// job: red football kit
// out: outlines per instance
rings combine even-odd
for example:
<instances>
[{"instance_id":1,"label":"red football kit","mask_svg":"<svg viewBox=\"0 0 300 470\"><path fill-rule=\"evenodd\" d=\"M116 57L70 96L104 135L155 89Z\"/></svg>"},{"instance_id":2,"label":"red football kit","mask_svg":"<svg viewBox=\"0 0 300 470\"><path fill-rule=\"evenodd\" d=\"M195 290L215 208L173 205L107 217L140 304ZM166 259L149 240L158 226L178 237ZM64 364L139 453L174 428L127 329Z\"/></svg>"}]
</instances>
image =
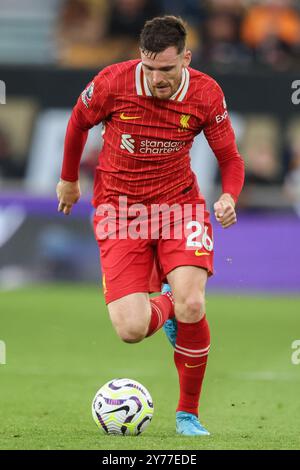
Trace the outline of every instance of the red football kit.
<instances>
[{"instance_id":1,"label":"red football kit","mask_svg":"<svg viewBox=\"0 0 300 470\"><path fill-rule=\"evenodd\" d=\"M137 239L116 237L101 239L96 228L104 221L104 216L97 211L95 215L95 235L100 247L106 302L110 302L131 293L159 291L162 281L171 270L180 265L191 265L203 267L211 274L213 269L212 231L208 212L204 209L205 202L199 190L196 178L191 169L189 152L195 136L203 130L207 140L218 160L221 173L223 193L229 193L236 201L244 183L244 165L237 148L223 93L218 84L209 76L191 68L183 68L181 84L176 92L168 101L153 97L147 83L140 59L112 65L101 71L81 94L73 111L68 125L61 178L67 181L77 181L80 161L89 129L102 121L104 142L95 174L93 205L97 208L104 204L110 204L118 211L120 196L126 196L128 205L140 203L149 208L154 204L192 204L192 221L197 223L196 204L203 204L202 220L197 221L202 225L200 241L189 244L190 237L184 235L179 239L158 237L154 240L150 237ZM119 233L119 222L117 220L115 234Z\"/></svg>"}]
</instances>

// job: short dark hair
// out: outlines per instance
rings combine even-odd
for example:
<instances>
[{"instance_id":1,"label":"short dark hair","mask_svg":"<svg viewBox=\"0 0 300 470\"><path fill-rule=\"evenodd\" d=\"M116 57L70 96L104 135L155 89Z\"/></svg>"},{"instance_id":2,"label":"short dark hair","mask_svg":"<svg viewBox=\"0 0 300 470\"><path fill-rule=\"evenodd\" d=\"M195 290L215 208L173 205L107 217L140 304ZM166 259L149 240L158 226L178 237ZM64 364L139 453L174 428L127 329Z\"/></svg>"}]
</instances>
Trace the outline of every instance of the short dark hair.
<instances>
[{"instance_id":1,"label":"short dark hair","mask_svg":"<svg viewBox=\"0 0 300 470\"><path fill-rule=\"evenodd\" d=\"M143 52L159 53L172 46L176 46L179 55L184 49L186 44L186 38L187 34L185 25L183 20L179 17L168 15L160 17L156 17L146 22L140 34L140 47Z\"/></svg>"}]
</instances>

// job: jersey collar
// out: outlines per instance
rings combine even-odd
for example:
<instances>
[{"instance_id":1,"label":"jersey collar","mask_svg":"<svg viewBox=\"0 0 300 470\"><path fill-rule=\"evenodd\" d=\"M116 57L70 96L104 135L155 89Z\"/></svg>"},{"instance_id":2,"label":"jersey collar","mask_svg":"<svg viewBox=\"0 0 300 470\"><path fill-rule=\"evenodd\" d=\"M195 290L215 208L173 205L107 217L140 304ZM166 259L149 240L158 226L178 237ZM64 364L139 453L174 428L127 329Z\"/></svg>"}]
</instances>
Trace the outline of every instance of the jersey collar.
<instances>
[{"instance_id":1,"label":"jersey collar","mask_svg":"<svg viewBox=\"0 0 300 470\"><path fill-rule=\"evenodd\" d=\"M149 88L142 66L142 61L137 64L135 76L136 86L137 95L142 96L153 96ZM170 98L170 100L179 101L183 101L187 93L189 87L190 75L188 68L183 68L182 73L182 77L180 85L178 89Z\"/></svg>"}]
</instances>

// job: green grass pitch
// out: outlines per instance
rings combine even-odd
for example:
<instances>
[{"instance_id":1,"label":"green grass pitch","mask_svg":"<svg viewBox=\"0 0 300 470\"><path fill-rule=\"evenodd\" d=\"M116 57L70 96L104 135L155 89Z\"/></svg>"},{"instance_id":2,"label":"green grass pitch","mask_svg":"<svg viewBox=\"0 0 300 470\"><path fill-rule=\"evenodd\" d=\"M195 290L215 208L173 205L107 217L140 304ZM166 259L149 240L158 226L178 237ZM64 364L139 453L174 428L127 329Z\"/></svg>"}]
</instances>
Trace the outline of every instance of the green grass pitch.
<instances>
[{"instance_id":1,"label":"green grass pitch","mask_svg":"<svg viewBox=\"0 0 300 470\"><path fill-rule=\"evenodd\" d=\"M299 317L300 297L256 297L207 295L207 314L211 324L212 346L201 402L201 420L211 433L211 437L189 438L176 435L174 419L178 393L177 377L171 347L161 332L139 344L129 345L121 342L112 329L100 289L94 286L67 285L25 288L17 291L0 292L0 339L6 343L7 364L0 366L0 449L142 449L146 450L209 449L300 449L300 365L293 365L291 361L293 340L300 339ZM137 437L102 436L91 417L91 402L96 390L108 380L117 377L130 377L144 384L152 394L155 410L152 422L144 434Z\"/></svg>"}]
</instances>

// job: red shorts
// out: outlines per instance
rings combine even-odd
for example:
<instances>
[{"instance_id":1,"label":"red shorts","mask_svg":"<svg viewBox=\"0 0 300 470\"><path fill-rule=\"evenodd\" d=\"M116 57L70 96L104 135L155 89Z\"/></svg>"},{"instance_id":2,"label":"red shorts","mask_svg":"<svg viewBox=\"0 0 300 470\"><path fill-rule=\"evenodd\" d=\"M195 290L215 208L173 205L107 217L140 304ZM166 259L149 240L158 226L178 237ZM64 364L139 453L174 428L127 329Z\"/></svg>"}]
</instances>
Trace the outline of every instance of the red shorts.
<instances>
[{"instance_id":1,"label":"red shorts","mask_svg":"<svg viewBox=\"0 0 300 470\"><path fill-rule=\"evenodd\" d=\"M205 210L204 200L199 200L190 204L189 215L183 219L183 205L177 205L182 207L182 213L171 218L166 224L159 215L159 222L155 226L157 230L151 230L150 226L149 217L145 221L143 227L149 229L144 231L143 235L137 236L137 233L141 234L133 218L121 221L118 217L109 219L110 224L108 229L108 216L94 214L94 228L95 236L99 246L103 277L103 286L106 304L129 294L139 292L160 292L162 282L166 282L166 276L174 269L179 266L196 266L206 269L209 275L213 275L213 242L212 227L209 220L209 213ZM110 233L109 237L103 235L104 231Z\"/></svg>"}]
</instances>

